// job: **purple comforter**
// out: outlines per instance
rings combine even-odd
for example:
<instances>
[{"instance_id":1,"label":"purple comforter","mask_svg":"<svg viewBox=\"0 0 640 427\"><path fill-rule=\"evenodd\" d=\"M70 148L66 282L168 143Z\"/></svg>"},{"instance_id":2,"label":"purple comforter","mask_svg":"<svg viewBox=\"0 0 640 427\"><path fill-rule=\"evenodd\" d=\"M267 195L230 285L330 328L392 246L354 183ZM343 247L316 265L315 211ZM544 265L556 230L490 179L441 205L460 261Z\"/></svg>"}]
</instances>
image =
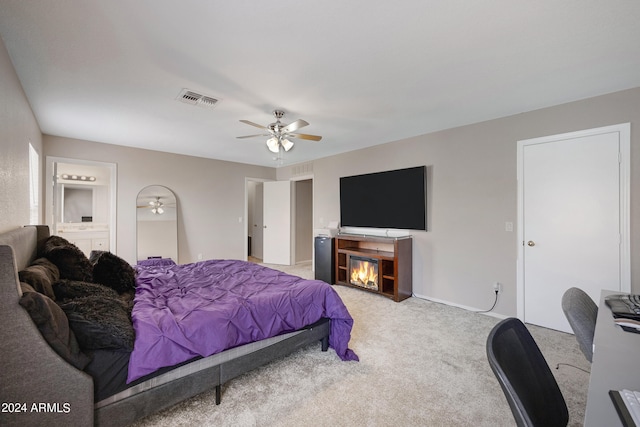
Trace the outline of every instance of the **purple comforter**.
<instances>
[{"instance_id":1,"label":"purple comforter","mask_svg":"<svg viewBox=\"0 0 640 427\"><path fill-rule=\"evenodd\" d=\"M205 357L233 347L296 330L311 324L324 317L331 318L329 344L342 360L358 360L357 356L348 346L353 320L340 298L331 286L321 281L307 280L255 264L236 260L209 260L191 264L162 266L137 266L137 287L132 317L136 335L134 349L130 357L127 383L161 368L177 364L198 356Z\"/></svg>"}]
</instances>

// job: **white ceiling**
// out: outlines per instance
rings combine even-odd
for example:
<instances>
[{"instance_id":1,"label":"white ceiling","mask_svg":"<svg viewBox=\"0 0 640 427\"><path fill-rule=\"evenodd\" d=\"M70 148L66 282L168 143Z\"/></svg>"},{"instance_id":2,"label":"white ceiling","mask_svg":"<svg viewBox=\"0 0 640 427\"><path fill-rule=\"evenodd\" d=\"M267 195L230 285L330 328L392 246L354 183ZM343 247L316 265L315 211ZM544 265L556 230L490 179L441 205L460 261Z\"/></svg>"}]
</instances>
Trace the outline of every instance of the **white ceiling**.
<instances>
[{"instance_id":1,"label":"white ceiling","mask_svg":"<svg viewBox=\"0 0 640 427\"><path fill-rule=\"evenodd\" d=\"M625 0L402 0L392 1L336 0L209 1L195 0L0 0L0 32L43 133L47 134L274 167L279 166L265 147L266 138L235 139L261 131L238 121L243 118L264 125L274 121L271 112L277 108L287 111L283 124L302 118L311 124L299 131L324 136L321 142L295 140L296 147L284 155L284 165L303 162L372 145L640 86L640 1ZM175 98L185 88L222 100L212 110L180 103Z\"/></svg>"}]
</instances>

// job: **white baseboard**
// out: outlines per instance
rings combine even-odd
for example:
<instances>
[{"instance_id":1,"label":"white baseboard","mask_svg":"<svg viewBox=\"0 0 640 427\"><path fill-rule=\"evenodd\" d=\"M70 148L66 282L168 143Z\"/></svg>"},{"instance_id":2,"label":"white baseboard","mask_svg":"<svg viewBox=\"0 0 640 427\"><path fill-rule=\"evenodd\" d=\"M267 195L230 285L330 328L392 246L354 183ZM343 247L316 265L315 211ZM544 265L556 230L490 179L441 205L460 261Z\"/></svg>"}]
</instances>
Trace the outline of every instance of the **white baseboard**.
<instances>
[{"instance_id":1,"label":"white baseboard","mask_svg":"<svg viewBox=\"0 0 640 427\"><path fill-rule=\"evenodd\" d=\"M444 300L438 299L417 294L413 292L413 296L417 298L427 300L432 302L439 303L459 308L470 311L475 312L500 319L505 319L512 316L507 316L500 314L492 312L487 312L480 308L472 307L459 304Z\"/></svg>"}]
</instances>

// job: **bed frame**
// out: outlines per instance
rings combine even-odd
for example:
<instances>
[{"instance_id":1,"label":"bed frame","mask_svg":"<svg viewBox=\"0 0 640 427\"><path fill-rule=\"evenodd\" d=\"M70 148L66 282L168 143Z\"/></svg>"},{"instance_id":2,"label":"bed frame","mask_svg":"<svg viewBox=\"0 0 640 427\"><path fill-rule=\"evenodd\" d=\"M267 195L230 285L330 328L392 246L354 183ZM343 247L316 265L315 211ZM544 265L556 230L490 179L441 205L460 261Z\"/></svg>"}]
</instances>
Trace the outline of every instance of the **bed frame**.
<instances>
[{"instance_id":1,"label":"bed frame","mask_svg":"<svg viewBox=\"0 0 640 427\"><path fill-rule=\"evenodd\" d=\"M183 365L100 401L94 403L93 378L64 361L46 342L27 313L19 304L21 294L18 272L38 257L39 249L49 235L48 226L28 226L0 234L0 404L0 425L43 426L59 425L80 426L123 426L213 388L216 392L216 404L220 404L222 384L253 369L289 354L304 346L320 341L322 351L328 350L329 320L324 319L304 329L235 348Z\"/></svg>"}]
</instances>

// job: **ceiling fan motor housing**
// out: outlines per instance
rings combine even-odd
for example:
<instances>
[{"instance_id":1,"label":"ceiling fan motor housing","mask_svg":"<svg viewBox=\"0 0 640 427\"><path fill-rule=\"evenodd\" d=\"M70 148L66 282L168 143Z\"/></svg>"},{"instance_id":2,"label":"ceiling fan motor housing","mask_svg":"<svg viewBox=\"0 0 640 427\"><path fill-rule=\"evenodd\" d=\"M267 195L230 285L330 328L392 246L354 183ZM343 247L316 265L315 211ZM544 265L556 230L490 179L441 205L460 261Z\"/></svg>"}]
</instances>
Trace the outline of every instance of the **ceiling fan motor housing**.
<instances>
[{"instance_id":1,"label":"ceiling fan motor housing","mask_svg":"<svg viewBox=\"0 0 640 427\"><path fill-rule=\"evenodd\" d=\"M276 134L280 134L282 129L285 127L280 122L276 122L268 125L268 129L272 132Z\"/></svg>"}]
</instances>

